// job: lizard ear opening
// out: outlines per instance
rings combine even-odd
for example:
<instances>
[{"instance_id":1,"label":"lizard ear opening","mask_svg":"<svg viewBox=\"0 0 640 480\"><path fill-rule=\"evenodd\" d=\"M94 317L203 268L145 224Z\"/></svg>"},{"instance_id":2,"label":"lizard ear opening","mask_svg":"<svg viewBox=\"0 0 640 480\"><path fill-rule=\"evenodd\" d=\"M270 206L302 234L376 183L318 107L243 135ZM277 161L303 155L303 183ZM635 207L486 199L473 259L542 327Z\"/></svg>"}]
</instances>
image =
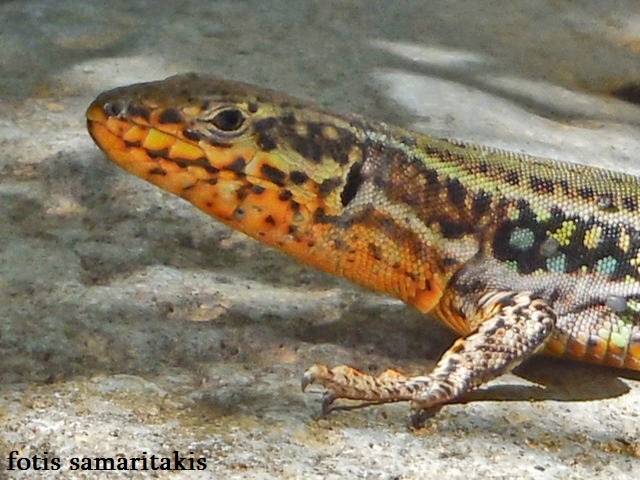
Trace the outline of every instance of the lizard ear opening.
<instances>
[{"instance_id":1,"label":"lizard ear opening","mask_svg":"<svg viewBox=\"0 0 640 480\"><path fill-rule=\"evenodd\" d=\"M347 176L346 182L341 194L341 200L343 207L346 207L353 199L356 195L364 179L363 178L361 173L362 167L362 162L360 161L353 164Z\"/></svg>"}]
</instances>

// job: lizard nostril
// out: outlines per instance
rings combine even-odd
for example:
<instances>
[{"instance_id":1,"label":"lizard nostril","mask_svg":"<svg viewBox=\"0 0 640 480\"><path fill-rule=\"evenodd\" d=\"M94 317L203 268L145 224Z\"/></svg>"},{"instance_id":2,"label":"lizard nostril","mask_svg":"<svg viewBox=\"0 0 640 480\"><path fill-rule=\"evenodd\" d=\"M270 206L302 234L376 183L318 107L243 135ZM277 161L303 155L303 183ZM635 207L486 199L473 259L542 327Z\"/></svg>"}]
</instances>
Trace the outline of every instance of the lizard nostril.
<instances>
[{"instance_id":1,"label":"lizard nostril","mask_svg":"<svg viewBox=\"0 0 640 480\"><path fill-rule=\"evenodd\" d=\"M103 105L103 109L104 113L108 116L119 116L125 109L125 105L121 102L108 102Z\"/></svg>"}]
</instances>

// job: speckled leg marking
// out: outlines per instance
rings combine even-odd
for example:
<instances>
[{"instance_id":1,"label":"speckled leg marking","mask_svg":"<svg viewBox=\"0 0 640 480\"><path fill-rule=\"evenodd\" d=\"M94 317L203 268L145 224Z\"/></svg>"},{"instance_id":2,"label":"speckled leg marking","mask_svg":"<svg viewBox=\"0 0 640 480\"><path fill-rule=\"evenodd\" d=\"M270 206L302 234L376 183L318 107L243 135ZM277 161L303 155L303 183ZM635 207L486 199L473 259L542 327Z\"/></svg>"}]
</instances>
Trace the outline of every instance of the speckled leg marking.
<instances>
[{"instance_id":1,"label":"speckled leg marking","mask_svg":"<svg viewBox=\"0 0 640 480\"><path fill-rule=\"evenodd\" d=\"M540 349L553 331L556 316L544 301L528 293L491 291L480 297L475 319L470 319L470 324L479 323L478 328L468 336L460 339L444 354L430 374L423 376L407 377L395 370L387 370L376 378L347 366L328 368L323 365L316 365L307 370L302 379L303 389L313 383L322 385L326 390L323 401L324 412L330 412L334 401L341 398L376 403L411 401L414 412L418 412L445 404L459 398L477 386L512 369Z\"/></svg>"}]
</instances>

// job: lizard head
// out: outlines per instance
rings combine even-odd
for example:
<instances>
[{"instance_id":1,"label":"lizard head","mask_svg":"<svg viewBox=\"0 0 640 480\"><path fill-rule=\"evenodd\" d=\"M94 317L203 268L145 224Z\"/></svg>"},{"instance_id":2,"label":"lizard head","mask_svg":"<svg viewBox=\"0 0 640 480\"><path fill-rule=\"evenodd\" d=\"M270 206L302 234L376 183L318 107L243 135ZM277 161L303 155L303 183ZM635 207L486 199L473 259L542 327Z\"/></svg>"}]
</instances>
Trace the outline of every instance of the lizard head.
<instances>
[{"instance_id":1,"label":"lizard head","mask_svg":"<svg viewBox=\"0 0 640 480\"><path fill-rule=\"evenodd\" d=\"M404 171L405 165L386 157L385 146L374 147L367 133L371 127L355 116L346 117L269 90L198 74L184 74L159 81L118 88L101 94L87 109L88 128L92 137L109 158L125 170L185 199L220 221L320 269L347 277L371 288L389 292L426 311L436 302L441 290L433 275L423 250L428 247L411 228L395 226L393 217L379 207L402 208L390 204L376 184L376 179L395 178L397 182L407 174L390 175L395 165ZM380 135L387 135L385 128L379 126Z\"/></svg>"},{"instance_id":2,"label":"lizard head","mask_svg":"<svg viewBox=\"0 0 640 480\"><path fill-rule=\"evenodd\" d=\"M323 218L340 214L357 189L359 169L362 157L362 129L352 117L348 119L276 92L211 76L191 73L179 75L160 81L137 84L104 92L90 105L86 113L89 131L94 140L112 161L129 172L184 198L215 218L268 244L288 250L309 248L309 229Z\"/></svg>"},{"instance_id":3,"label":"lizard head","mask_svg":"<svg viewBox=\"0 0 640 480\"><path fill-rule=\"evenodd\" d=\"M87 110L88 129L93 139L111 160L126 170L186 199L218 219L248 233L264 236L274 228L288 230L307 217L338 214L343 206L347 177L351 168L361 157L361 129L353 122L273 91L200 74L182 74L161 81L137 84L108 91L100 95ZM259 229L256 222L263 222Z\"/></svg>"}]
</instances>

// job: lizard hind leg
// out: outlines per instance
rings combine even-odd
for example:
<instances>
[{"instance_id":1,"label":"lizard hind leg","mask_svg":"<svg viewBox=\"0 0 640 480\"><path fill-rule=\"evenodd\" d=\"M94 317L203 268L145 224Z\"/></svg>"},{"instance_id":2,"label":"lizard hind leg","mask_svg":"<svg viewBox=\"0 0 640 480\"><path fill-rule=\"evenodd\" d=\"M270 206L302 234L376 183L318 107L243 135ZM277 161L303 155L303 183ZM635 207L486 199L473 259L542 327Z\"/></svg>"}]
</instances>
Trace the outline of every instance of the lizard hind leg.
<instances>
[{"instance_id":1,"label":"lizard hind leg","mask_svg":"<svg viewBox=\"0 0 640 480\"><path fill-rule=\"evenodd\" d=\"M551 308L541 299L528 292L520 292L489 290L476 299L476 307L468 320L470 325L478 325L469 335L456 341L452 347L444 353L432 372L423 376L408 377L394 370L388 370L375 377L346 366L328 367L316 364L305 372L302 382L303 390L310 384L321 384L326 390L323 403L323 411L330 411L335 400L348 399L371 403L410 401L414 412L414 420L425 411L429 411L460 398L479 385L509 371L542 348L554 329L555 315Z\"/></svg>"}]
</instances>

